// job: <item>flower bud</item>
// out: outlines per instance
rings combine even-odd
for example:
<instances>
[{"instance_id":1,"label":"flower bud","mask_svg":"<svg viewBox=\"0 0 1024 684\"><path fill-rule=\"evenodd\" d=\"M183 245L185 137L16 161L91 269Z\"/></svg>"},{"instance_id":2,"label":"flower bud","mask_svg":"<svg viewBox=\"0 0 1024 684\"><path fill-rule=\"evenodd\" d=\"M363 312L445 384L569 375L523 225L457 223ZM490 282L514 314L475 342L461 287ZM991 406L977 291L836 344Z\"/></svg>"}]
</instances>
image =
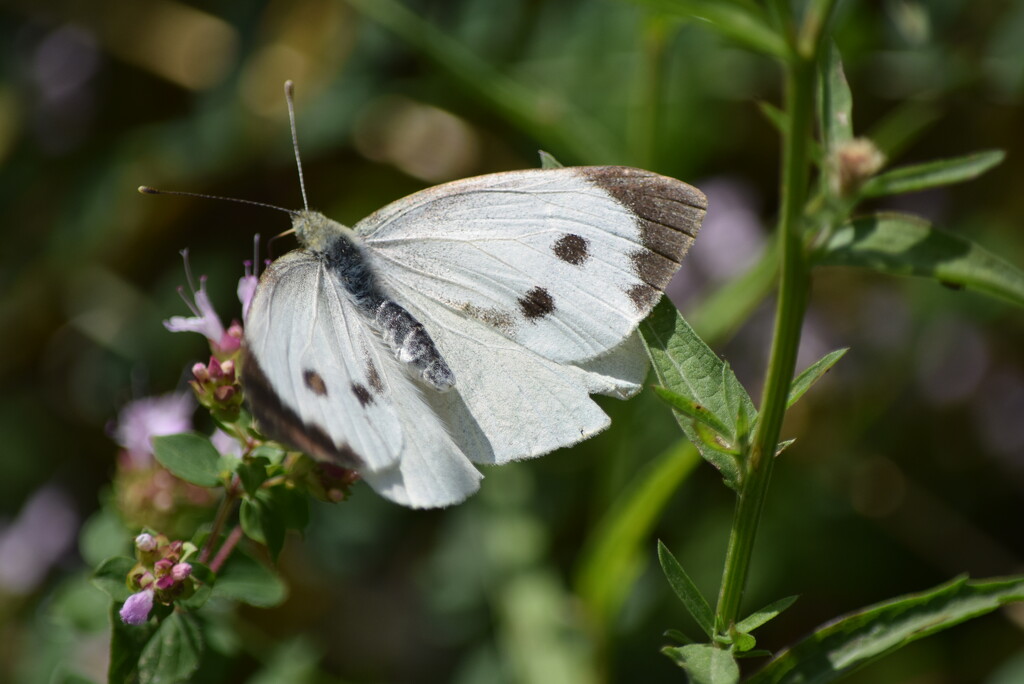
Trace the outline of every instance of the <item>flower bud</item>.
<instances>
[{"instance_id":1,"label":"flower bud","mask_svg":"<svg viewBox=\"0 0 1024 684\"><path fill-rule=\"evenodd\" d=\"M183 562L174 565L171 571L171 577L177 582L181 582L190 576L192 571L191 563Z\"/></svg>"},{"instance_id":2,"label":"flower bud","mask_svg":"<svg viewBox=\"0 0 1024 684\"><path fill-rule=\"evenodd\" d=\"M849 196L858 190L863 184L880 170L885 162L885 156L869 138L855 138L841 145L836 151L836 161L838 184L838 191L841 196Z\"/></svg>"},{"instance_id":3,"label":"flower bud","mask_svg":"<svg viewBox=\"0 0 1024 684\"><path fill-rule=\"evenodd\" d=\"M193 375L198 382L203 383L210 381L210 374L206 366L202 362L198 362L192 366L192 371Z\"/></svg>"},{"instance_id":4,"label":"flower bud","mask_svg":"<svg viewBox=\"0 0 1024 684\"><path fill-rule=\"evenodd\" d=\"M157 547L157 540L150 533L140 533L135 539L135 545L138 550L144 552L153 552Z\"/></svg>"},{"instance_id":5,"label":"flower bud","mask_svg":"<svg viewBox=\"0 0 1024 684\"><path fill-rule=\"evenodd\" d=\"M146 622L153 607L154 593L152 589L145 589L131 596L127 599L119 612L121 618L124 623L131 625L140 625Z\"/></svg>"}]
</instances>

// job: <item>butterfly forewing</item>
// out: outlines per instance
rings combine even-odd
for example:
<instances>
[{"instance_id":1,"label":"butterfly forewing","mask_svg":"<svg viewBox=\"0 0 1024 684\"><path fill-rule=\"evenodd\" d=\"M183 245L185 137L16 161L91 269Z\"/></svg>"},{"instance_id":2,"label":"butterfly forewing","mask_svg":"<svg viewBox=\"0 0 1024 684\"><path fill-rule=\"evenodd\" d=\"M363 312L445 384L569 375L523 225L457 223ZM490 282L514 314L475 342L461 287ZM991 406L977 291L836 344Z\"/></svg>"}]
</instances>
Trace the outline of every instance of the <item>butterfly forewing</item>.
<instances>
[{"instance_id":1,"label":"butterfly forewing","mask_svg":"<svg viewBox=\"0 0 1024 684\"><path fill-rule=\"evenodd\" d=\"M386 368L398 365L353 306L334 278L330 278L319 260L306 250L296 250L272 263L260 281L246 320L246 355L242 373L251 406L263 429L275 438L295 445L319 457L333 459L351 467L384 468L397 462L403 449L404 431L391 399L396 389L391 386ZM259 391L263 383L274 389L267 398Z\"/></svg>"},{"instance_id":2,"label":"butterfly forewing","mask_svg":"<svg viewBox=\"0 0 1024 684\"><path fill-rule=\"evenodd\" d=\"M695 236L707 203L701 193L687 184L652 173L623 167L572 167L555 170L529 170L488 175L433 187L395 202L357 224L355 231L365 239L368 255L382 282L394 292L419 292L458 314L484 323L502 335L551 360L564 363L581 361L602 355L622 343L654 305Z\"/></svg>"}]
</instances>

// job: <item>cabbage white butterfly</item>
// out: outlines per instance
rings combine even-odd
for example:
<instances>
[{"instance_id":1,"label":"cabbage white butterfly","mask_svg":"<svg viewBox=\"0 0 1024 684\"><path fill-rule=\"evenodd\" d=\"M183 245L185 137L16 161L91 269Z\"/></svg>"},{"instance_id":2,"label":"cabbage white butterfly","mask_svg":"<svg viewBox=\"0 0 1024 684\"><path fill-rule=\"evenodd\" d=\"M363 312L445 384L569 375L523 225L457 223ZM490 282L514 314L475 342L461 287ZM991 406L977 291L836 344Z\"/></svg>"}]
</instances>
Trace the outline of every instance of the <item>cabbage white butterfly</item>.
<instances>
[{"instance_id":1,"label":"cabbage white butterfly","mask_svg":"<svg viewBox=\"0 0 1024 684\"><path fill-rule=\"evenodd\" d=\"M639 391L647 370L647 356L635 332L640 321L652 310L696 235L707 206L702 192L680 181L638 169L609 165L504 172L461 180L426 189L392 203L349 228L307 208L292 214L292 225L301 247L272 262L262 276L246 317L241 376L249 406L264 434L320 458L353 468L380 494L403 505L426 508L457 504L478 489L482 476L473 464L496 464L538 456L589 438L611 422L589 395L598 393L626 399ZM296 140L290 81L286 84L294 143Z\"/></svg>"}]
</instances>

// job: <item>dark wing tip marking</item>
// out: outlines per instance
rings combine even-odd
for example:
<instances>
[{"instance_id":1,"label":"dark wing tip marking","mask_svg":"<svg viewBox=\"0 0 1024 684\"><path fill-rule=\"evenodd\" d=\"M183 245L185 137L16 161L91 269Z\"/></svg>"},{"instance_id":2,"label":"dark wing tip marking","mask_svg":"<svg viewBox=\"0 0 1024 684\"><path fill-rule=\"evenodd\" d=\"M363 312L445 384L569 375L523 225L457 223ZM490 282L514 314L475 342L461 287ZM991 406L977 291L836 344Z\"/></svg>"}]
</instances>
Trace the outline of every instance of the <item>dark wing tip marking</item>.
<instances>
[{"instance_id":1,"label":"dark wing tip marking","mask_svg":"<svg viewBox=\"0 0 1024 684\"><path fill-rule=\"evenodd\" d=\"M650 311L658 301L662 293L662 291L645 283L639 283L632 286L626 290L626 294L631 300L637 311L642 312Z\"/></svg>"},{"instance_id":2,"label":"dark wing tip marking","mask_svg":"<svg viewBox=\"0 0 1024 684\"><path fill-rule=\"evenodd\" d=\"M580 167L578 172L605 191L637 217L644 246L676 262L681 261L697 233L707 208L707 198L696 188L676 179L635 168L614 166Z\"/></svg>"},{"instance_id":3,"label":"dark wing tip marking","mask_svg":"<svg viewBox=\"0 0 1024 684\"><path fill-rule=\"evenodd\" d=\"M544 288L538 286L531 289L522 297L518 298L518 303L523 314L527 319L532 320L541 318L552 313L555 309L554 300L548 291Z\"/></svg>"},{"instance_id":4,"label":"dark wing tip marking","mask_svg":"<svg viewBox=\"0 0 1024 684\"><path fill-rule=\"evenodd\" d=\"M303 422L293 409L284 404L253 355L243 345L241 377L248 405L260 428L267 436L296 448L321 460L335 462L345 467L355 469L363 467L363 459L346 443L336 444L322 427L317 425Z\"/></svg>"},{"instance_id":5,"label":"dark wing tip marking","mask_svg":"<svg viewBox=\"0 0 1024 684\"><path fill-rule=\"evenodd\" d=\"M366 407L374 402L374 399L367 387L359 383L353 382L350 387L354 395L357 399L362 407Z\"/></svg>"},{"instance_id":6,"label":"dark wing tip marking","mask_svg":"<svg viewBox=\"0 0 1024 684\"><path fill-rule=\"evenodd\" d=\"M320 374L310 368L303 371L303 379L305 386L318 396L326 396L328 393L325 382Z\"/></svg>"},{"instance_id":7,"label":"dark wing tip marking","mask_svg":"<svg viewBox=\"0 0 1024 684\"><path fill-rule=\"evenodd\" d=\"M607 192L635 217L642 248L629 254L634 273L641 282L627 287L625 292L639 312L647 312L652 308L675 273L698 232L707 207L706 197L698 189L675 179L639 169L614 166L582 167L578 170L590 181Z\"/></svg>"},{"instance_id":8,"label":"dark wing tip marking","mask_svg":"<svg viewBox=\"0 0 1024 684\"><path fill-rule=\"evenodd\" d=\"M553 253L561 260L572 265L579 266L583 265L589 258L589 244L587 240L581 236L574 234L565 234L555 242L552 247Z\"/></svg>"}]
</instances>

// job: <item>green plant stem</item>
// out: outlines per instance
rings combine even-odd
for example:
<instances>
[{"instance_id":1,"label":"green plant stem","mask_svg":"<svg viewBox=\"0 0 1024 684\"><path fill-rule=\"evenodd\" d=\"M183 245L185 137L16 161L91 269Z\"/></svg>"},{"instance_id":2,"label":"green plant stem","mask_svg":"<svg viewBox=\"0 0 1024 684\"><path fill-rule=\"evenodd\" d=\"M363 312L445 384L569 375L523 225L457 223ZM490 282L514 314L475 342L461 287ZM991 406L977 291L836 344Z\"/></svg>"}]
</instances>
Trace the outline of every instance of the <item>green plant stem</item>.
<instances>
[{"instance_id":1,"label":"green plant stem","mask_svg":"<svg viewBox=\"0 0 1024 684\"><path fill-rule=\"evenodd\" d=\"M795 54L787 65L786 98L789 123L784 142L779 246L781 275L773 340L758 422L752 442L745 480L737 501L715 619L716 631L724 634L737 619L749 569L755 537L769 482L795 364L804 313L809 290L809 275L803 249L802 215L808 192L809 132L813 126L815 78L813 55Z\"/></svg>"}]
</instances>

